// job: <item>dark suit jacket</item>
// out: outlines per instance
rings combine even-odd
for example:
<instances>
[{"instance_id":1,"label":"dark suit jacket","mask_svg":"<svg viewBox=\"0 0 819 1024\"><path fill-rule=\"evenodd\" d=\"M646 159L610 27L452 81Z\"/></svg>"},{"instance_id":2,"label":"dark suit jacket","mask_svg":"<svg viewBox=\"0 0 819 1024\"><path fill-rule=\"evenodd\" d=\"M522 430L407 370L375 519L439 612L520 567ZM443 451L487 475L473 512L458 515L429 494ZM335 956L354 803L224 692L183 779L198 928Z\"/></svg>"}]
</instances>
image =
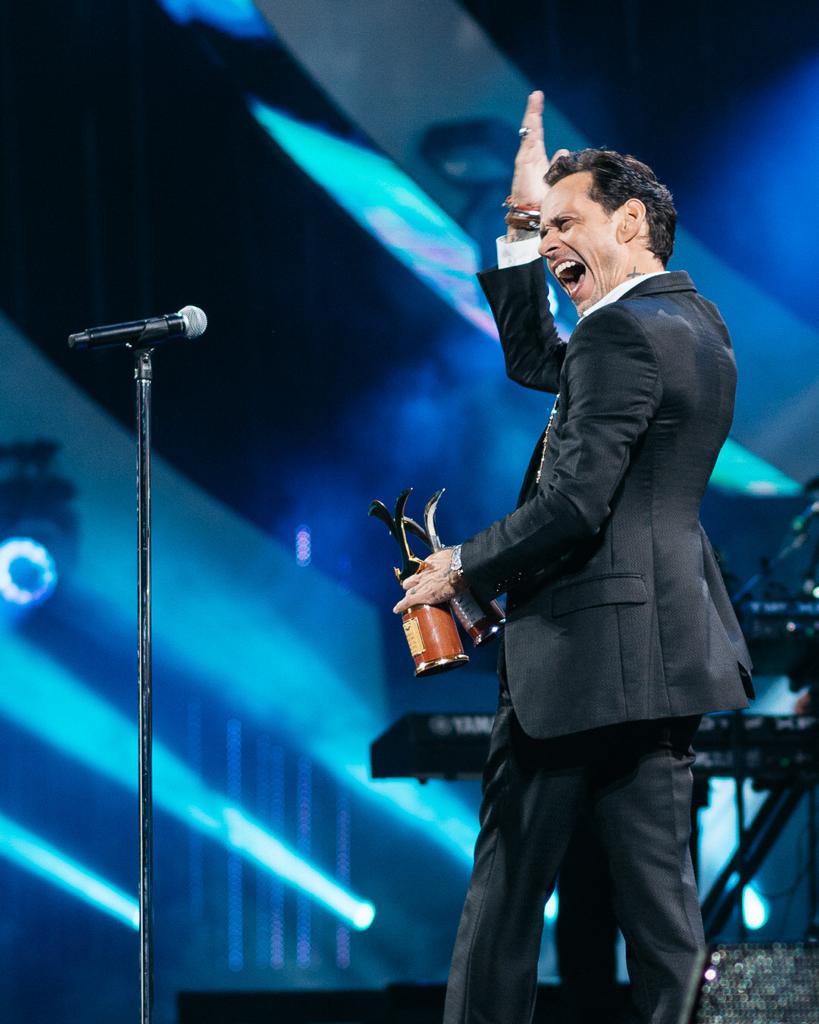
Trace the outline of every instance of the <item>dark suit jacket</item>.
<instances>
[{"instance_id":1,"label":"dark suit jacket","mask_svg":"<svg viewBox=\"0 0 819 1024\"><path fill-rule=\"evenodd\" d=\"M730 338L716 307L698 294L687 273L675 272L643 281L625 296L580 320L568 346L558 338L548 306L543 266L540 260L518 267L479 275L498 324L509 376L524 386L562 395L540 483L534 484L542 445L536 445L516 510L463 544L462 562L466 578L479 589L508 595L504 645L506 674L513 703L523 729L532 737L551 737L621 722L742 708L752 694L750 658L699 516L701 499L733 416L736 370Z\"/></svg>"}]
</instances>

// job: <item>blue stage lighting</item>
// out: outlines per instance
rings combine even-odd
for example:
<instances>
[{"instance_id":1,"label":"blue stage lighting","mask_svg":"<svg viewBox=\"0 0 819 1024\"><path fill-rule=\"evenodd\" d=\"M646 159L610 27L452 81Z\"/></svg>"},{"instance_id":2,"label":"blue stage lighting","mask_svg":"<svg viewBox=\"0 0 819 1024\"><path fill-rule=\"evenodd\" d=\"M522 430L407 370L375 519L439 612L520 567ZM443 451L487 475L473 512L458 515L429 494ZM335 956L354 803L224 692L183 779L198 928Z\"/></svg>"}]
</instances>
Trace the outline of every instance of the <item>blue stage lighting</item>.
<instances>
[{"instance_id":1,"label":"blue stage lighting","mask_svg":"<svg viewBox=\"0 0 819 1024\"><path fill-rule=\"evenodd\" d=\"M49 597L56 586L58 577L54 560L49 552L42 544L30 537L10 537L0 545L0 596L8 603L20 606L33 606L41 603Z\"/></svg>"},{"instance_id":2,"label":"blue stage lighting","mask_svg":"<svg viewBox=\"0 0 819 1024\"><path fill-rule=\"evenodd\" d=\"M760 930L767 922L771 913L768 902L751 882L744 886L742 894L742 911L743 921L746 927L751 930ZM739 885L739 873L735 872L731 876L728 883L732 888Z\"/></svg>"},{"instance_id":3,"label":"blue stage lighting","mask_svg":"<svg viewBox=\"0 0 819 1024\"><path fill-rule=\"evenodd\" d=\"M742 904L744 923L749 930L758 930L763 927L769 918L769 907L767 901L758 892L753 885L749 884L744 888Z\"/></svg>"},{"instance_id":4,"label":"blue stage lighting","mask_svg":"<svg viewBox=\"0 0 819 1024\"><path fill-rule=\"evenodd\" d=\"M358 930L366 930L372 923L375 916L375 909L371 902L358 899L346 892L334 881L291 851L266 831L251 821L239 809L225 808L224 819L227 825L229 841L234 848L242 851L258 863L274 870L278 876L290 882L303 892L308 892L342 918L348 921Z\"/></svg>"},{"instance_id":5,"label":"blue stage lighting","mask_svg":"<svg viewBox=\"0 0 819 1024\"><path fill-rule=\"evenodd\" d=\"M4 815L0 814L0 856L55 885L135 929L139 928L139 907L137 901L84 867Z\"/></svg>"},{"instance_id":6,"label":"blue stage lighting","mask_svg":"<svg viewBox=\"0 0 819 1024\"><path fill-rule=\"evenodd\" d=\"M311 532L309 526L302 525L297 528L295 541L296 547L296 556L297 564L302 567L306 567L310 565L311 559Z\"/></svg>"},{"instance_id":7,"label":"blue stage lighting","mask_svg":"<svg viewBox=\"0 0 819 1024\"><path fill-rule=\"evenodd\" d=\"M137 730L126 718L86 688L41 652L28 647L20 637L10 635L6 651L7 685L0 687L0 712L30 730L59 749L128 788L137 787ZM209 786L163 744L153 742L154 804L257 866L261 866L328 909L360 931L370 926L376 913L371 902L358 897L296 853L235 806L235 802ZM16 680L26 680L26 685L14 685Z\"/></svg>"},{"instance_id":8,"label":"blue stage lighting","mask_svg":"<svg viewBox=\"0 0 819 1024\"><path fill-rule=\"evenodd\" d=\"M268 38L273 36L271 28L260 14L251 0L157 0L171 18L182 24L197 21L207 24L237 38Z\"/></svg>"},{"instance_id":9,"label":"blue stage lighting","mask_svg":"<svg viewBox=\"0 0 819 1024\"><path fill-rule=\"evenodd\" d=\"M731 493L742 493L754 496L766 497L773 496L796 496L803 493L803 486L783 473L774 466L732 440L728 438L720 452L709 483Z\"/></svg>"},{"instance_id":10,"label":"blue stage lighting","mask_svg":"<svg viewBox=\"0 0 819 1024\"><path fill-rule=\"evenodd\" d=\"M389 799L394 808L399 809L412 818L428 824L435 829L434 835L440 840L444 840L448 848L468 863L472 862L478 829L474 814L470 815L464 806L446 802L447 788L451 789L451 783L429 781L422 791L418 785L398 780L370 779L367 765L347 765L347 772L362 785L373 792Z\"/></svg>"},{"instance_id":11,"label":"blue stage lighting","mask_svg":"<svg viewBox=\"0 0 819 1024\"><path fill-rule=\"evenodd\" d=\"M283 548L157 460L155 477L174 499L160 504L153 522L157 544L166 553L155 575L153 640L221 702L227 689L237 713L265 723L276 717L282 732L340 782L415 828L465 863L470 863L476 830L474 809L444 781L431 781L420 796L417 784L407 780L383 785L367 776L367 754L371 740L385 730L390 716L377 609L319 572L303 573L296 564L291 542ZM23 434L35 407L45 430L59 435L80 488L83 529L95 542L81 547L72 579L86 600L103 605L113 628L130 632L133 615L131 545L133 523L121 497L131 491L132 442L107 417L61 375L0 316L0 343L9 363L21 371L14 378L0 377L4 427ZM77 675L62 669L58 652L50 657L19 633L2 636L4 683L0 688L0 711L48 740L63 714L77 747L92 753L105 745L106 716L93 709L93 696ZM324 608L332 608L334 625L351 641L327 650L308 626ZM215 814L191 797L176 815L203 832ZM130 742L122 754L129 787L132 758ZM87 447L90 433L107 438L103 448ZM202 643L202 621L214 623L207 645ZM71 693L77 685L81 706L72 711ZM62 750L69 741L61 729L54 741ZM55 698L61 709L53 715L49 709ZM112 554L101 560L100 549Z\"/></svg>"},{"instance_id":12,"label":"blue stage lighting","mask_svg":"<svg viewBox=\"0 0 819 1024\"><path fill-rule=\"evenodd\" d=\"M318 128L305 124L252 98L248 102L253 116L284 150L369 232L441 297L481 330L495 337L497 333L491 315L474 276L478 268L478 246L416 183L391 160L358 144L344 140Z\"/></svg>"}]
</instances>

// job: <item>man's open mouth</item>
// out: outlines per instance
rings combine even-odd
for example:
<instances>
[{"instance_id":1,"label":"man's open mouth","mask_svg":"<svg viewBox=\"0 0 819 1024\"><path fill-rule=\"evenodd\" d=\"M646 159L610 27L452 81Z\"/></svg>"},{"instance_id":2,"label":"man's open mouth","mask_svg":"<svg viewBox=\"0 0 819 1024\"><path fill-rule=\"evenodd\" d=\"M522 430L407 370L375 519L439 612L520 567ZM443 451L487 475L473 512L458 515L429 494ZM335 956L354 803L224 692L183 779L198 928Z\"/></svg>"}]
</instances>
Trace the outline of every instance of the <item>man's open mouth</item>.
<instances>
[{"instance_id":1,"label":"man's open mouth","mask_svg":"<svg viewBox=\"0 0 819 1024\"><path fill-rule=\"evenodd\" d=\"M554 271L554 275L572 300L582 286L587 270L584 264L575 260L564 260L555 266Z\"/></svg>"}]
</instances>

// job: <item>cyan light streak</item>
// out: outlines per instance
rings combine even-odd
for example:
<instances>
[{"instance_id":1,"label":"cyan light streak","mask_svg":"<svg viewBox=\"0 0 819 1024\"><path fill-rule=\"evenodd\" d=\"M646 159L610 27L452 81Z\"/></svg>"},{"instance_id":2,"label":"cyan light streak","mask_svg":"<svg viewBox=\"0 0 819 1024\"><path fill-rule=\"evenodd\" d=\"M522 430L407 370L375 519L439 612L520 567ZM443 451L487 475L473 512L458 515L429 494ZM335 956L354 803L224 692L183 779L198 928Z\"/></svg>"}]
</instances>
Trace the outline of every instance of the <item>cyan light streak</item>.
<instances>
[{"instance_id":1,"label":"cyan light streak","mask_svg":"<svg viewBox=\"0 0 819 1024\"><path fill-rule=\"evenodd\" d=\"M360 930L368 928L374 920L375 910L371 903L349 896L326 876L313 868L263 829L246 818L239 810L228 808L223 811L230 841L233 846L244 851L259 863L269 867L278 875L293 880L301 890L312 893L316 898L335 909L338 914Z\"/></svg>"},{"instance_id":2,"label":"cyan light streak","mask_svg":"<svg viewBox=\"0 0 819 1024\"><path fill-rule=\"evenodd\" d=\"M451 783L429 781L422 791L417 784L396 780L373 780L369 778L368 769L363 765L348 765L348 774L373 792L389 799L395 807L399 808L412 818L422 823L426 822L431 828L446 838L451 849L462 855L467 861L471 862L478 831L473 815L466 815L463 805L451 804L451 816L442 815L442 807L437 799L441 794L441 787L451 787ZM432 799L427 791L432 786Z\"/></svg>"},{"instance_id":3,"label":"cyan light streak","mask_svg":"<svg viewBox=\"0 0 819 1024\"><path fill-rule=\"evenodd\" d=\"M498 336L493 321L474 276L478 268L478 246L413 180L386 157L294 119L251 97L248 101L252 114L281 147L364 228L381 242L385 248L423 280L443 299L472 323L493 337Z\"/></svg>"},{"instance_id":4,"label":"cyan light streak","mask_svg":"<svg viewBox=\"0 0 819 1024\"><path fill-rule=\"evenodd\" d=\"M475 279L479 253L477 244L406 174L389 158L288 116L251 97L247 100L253 116L285 152L364 228L461 315L493 338L497 337L496 327ZM713 483L732 492L759 495L782 495L800 493L800 485L731 439L726 441L714 471Z\"/></svg>"},{"instance_id":5,"label":"cyan light streak","mask_svg":"<svg viewBox=\"0 0 819 1024\"><path fill-rule=\"evenodd\" d=\"M139 907L136 900L67 856L5 815L0 814L0 856L71 894L105 913L135 929L139 928Z\"/></svg>"},{"instance_id":6,"label":"cyan light streak","mask_svg":"<svg viewBox=\"0 0 819 1024\"><path fill-rule=\"evenodd\" d=\"M772 465L728 437L719 455L710 480L711 484L732 493L745 493L757 496L793 496L803 493L804 488Z\"/></svg>"},{"instance_id":7,"label":"cyan light streak","mask_svg":"<svg viewBox=\"0 0 819 1024\"><path fill-rule=\"evenodd\" d=\"M41 652L31 648L19 636L5 636L4 683L0 688L0 712L63 752L129 789L137 788L137 732L132 724ZM369 928L376 911L371 903L356 896L292 851L222 795L205 785L200 778L160 743L154 742L154 799L155 805L273 874L308 895L357 929Z\"/></svg>"},{"instance_id":8,"label":"cyan light streak","mask_svg":"<svg viewBox=\"0 0 819 1024\"><path fill-rule=\"evenodd\" d=\"M158 0L159 5L177 22L183 24L195 21L203 22L237 38L272 38L272 30L257 10L252 0Z\"/></svg>"}]
</instances>

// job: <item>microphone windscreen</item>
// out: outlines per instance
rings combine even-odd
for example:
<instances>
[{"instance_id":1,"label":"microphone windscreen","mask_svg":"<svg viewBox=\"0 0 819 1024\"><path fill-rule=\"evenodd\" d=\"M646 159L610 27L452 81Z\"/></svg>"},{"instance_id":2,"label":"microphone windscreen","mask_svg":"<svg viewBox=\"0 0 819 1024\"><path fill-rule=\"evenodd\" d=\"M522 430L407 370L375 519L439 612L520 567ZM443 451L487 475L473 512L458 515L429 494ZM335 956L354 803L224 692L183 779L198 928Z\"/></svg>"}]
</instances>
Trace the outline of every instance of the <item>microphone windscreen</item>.
<instances>
[{"instance_id":1,"label":"microphone windscreen","mask_svg":"<svg viewBox=\"0 0 819 1024\"><path fill-rule=\"evenodd\" d=\"M188 339L195 339L201 336L205 331L207 327L207 316L201 308L189 304L178 311L179 315L183 316L187 323L187 329L185 333Z\"/></svg>"}]
</instances>

